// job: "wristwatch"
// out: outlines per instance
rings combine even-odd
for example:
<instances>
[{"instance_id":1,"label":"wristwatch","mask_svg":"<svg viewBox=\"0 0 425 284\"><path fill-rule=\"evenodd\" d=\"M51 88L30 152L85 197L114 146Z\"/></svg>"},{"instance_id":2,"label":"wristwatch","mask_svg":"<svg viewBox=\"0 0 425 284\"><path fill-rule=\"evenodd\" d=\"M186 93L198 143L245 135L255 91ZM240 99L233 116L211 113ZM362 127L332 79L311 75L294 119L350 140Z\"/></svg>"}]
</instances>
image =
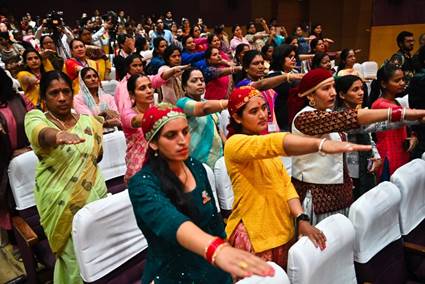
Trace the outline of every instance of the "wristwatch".
<instances>
[{"instance_id":1,"label":"wristwatch","mask_svg":"<svg viewBox=\"0 0 425 284\"><path fill-rule=\"evenodd\" d=\"M307 214L303 213L302 213L298 215L295 220L295 241L297 241L299 237L299 231L298 233L299 226L299 222L301 221L305 221L310 222L310 218Z\"/></svg>"}]
</instances>

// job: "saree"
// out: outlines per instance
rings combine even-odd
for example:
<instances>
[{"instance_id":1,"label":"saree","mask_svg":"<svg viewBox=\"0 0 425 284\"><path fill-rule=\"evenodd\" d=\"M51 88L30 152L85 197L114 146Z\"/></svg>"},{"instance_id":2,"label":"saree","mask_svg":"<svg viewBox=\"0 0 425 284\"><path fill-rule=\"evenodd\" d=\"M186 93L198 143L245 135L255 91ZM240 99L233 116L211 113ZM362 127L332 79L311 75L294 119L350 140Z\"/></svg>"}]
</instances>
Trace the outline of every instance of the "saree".
<instances>
[{"instance_id":1,"label":"saree","mask_svg":"<svg viewBox=\"0 0 425 284\"><path fill-rule=\"evenodd\" d=\"M38 110L33 110L25 116L25 130L33 149L39 160L36 169L35 201L40 217L40 222L48 239L51 248L56 257L54 276L54 283L82 283L73 248L71 234L73 215L86 204L106 196L106 187L105 182L97 166L97 159L102 150L102 119L95 116L80 115L76 125L67 131L85 139L85 142L74 145L63 145L48 148L40 146L38 137L41 131L47 127L58 128L55 124L46 118L45 114Z\"/></svg>"}]
</instances>

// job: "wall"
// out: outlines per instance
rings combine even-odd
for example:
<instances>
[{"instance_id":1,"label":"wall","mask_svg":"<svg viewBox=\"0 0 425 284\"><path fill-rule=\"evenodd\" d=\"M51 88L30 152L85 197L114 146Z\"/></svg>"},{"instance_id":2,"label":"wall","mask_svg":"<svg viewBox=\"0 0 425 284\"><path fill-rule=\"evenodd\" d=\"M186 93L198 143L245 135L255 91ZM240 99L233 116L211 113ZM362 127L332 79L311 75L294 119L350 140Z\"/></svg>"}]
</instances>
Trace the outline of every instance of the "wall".
<instances>
[{"instance_id":1,"label":"wall","mask_svg":"<svg viewBox=\"0 0 425 284\"><path fill-rule=\"evenodd\" d=\"M371 28L370 53L370 59L377 62L381 64L399 49L396 43L396 38L399 32L404 30L409 31L413 33L416 41L414 53L418 47L418 38L420 34L425 32L425 24L413 24L411 25L403 25L381 26L376 26Z\"/></svg>"},{"instance_id":2,"label":"wall","mask_svg":"<svg viewBox=\"0 0 425 284\"><path fill-rule=\"evenodd\" d=\"M421 0L374 0L374 12L372 26L392 25L415 24L425 23L425 1Z\"/></svg>"}]
</instances>

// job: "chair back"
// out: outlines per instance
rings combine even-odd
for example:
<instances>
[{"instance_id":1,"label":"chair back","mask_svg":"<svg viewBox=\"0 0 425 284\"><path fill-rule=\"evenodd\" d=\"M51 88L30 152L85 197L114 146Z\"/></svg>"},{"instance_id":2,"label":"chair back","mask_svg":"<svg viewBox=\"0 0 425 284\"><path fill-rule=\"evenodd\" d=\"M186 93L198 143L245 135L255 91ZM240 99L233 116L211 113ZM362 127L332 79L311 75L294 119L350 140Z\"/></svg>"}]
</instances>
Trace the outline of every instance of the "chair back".
<instances>
[{"instance_id":1,"label":"chair back","mask_svg":"<svg viewBox=\"0 0 425 284\"><path fill-rule=\"evenodd\" d=\"M227 172L224 157L222 157L217 160L214 168L214 172L216 185L219 204L221 209L226 210L231 210L234 198L234 195L230 178Z\"/></svg>"},{"instance_id":2,"label":"chair back","mask_svg":"<svg viewBox=\"0 0 425 284\"><path fill-rule=\"evenodd\" d=\"M366 78L377 78L378 66L377 62L373 61L367 61L362 63L363 76Z\"/></svg>"},{"instance_id":3,"label":"chair back","mask_svg":"<svg viewBox=\"0 0 425 284\"><path fill-rule=\"evenodd\" d=\"M273 267L275 271L275 275L272 277L264 277L256 275L251 276L243 279L235 283L238 284L290 284L289 278L288 277L286 273L280 266L273 262L269 262L267 263Z\"/></svg>"}]
</instances>

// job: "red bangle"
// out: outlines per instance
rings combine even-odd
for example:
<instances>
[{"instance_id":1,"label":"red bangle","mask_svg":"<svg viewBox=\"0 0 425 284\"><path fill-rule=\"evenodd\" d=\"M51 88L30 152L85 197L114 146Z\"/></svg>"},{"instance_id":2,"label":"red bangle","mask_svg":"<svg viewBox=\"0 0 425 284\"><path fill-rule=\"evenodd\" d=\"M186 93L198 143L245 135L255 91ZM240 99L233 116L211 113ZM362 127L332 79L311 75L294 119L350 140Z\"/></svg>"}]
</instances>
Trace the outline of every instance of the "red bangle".
<instances>
[{"instance_id":1,"label":"red bangle","mask_svg":"<svg viewBox=\"0 0 425 284\"><path fill-rule=\"evenodd\" d=\"M402 111L403 113L402 109L398 108L400 109L395 109L395 110L393 109L391 113L391 120L392 122L396 122L401 121L402 115Z\"/></svg>"},{"instance_id":2,"label":"red bangle","mask_svg":"<svg viewBox=\"0 0 425 284\"><path fill-rule=\"evenodd\" d=\"M209 244L205 251L205 259L210 263L214 262L213 261L213 256L215 252L219 246L225 243L226 242L222 239L217 237Z\"/></svg>"}]
</instances>

